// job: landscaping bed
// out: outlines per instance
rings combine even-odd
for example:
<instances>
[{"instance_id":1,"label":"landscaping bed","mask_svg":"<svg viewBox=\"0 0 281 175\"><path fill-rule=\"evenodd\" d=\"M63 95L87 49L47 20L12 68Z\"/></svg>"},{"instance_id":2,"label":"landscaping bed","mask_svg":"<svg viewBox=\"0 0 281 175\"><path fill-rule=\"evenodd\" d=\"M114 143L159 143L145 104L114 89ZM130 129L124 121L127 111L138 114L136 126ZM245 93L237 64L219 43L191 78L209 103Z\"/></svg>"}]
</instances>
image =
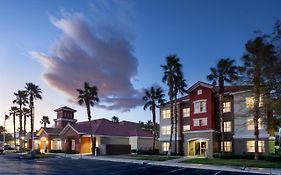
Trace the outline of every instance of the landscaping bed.
<instances>
[{"instance_id":1,"label":"landscaping bed","mask_svg":"<svg viewBox=\"0 0 281 175\"><path fill-rule=\"evenodd\" d=\"M219 165L237 166L244 167L251 167L268 168L281 168L281 163L280 161L276 161L260 160L259 161L243 159L227 159L215 158L211 159L205 158L194 158L196 159L191 159L183 161L182 163L189 163L200 164Z\"/></svg>"},{"instance_id":2,"label":"landscaping bed","mask_svg":"<svg viewBox=\"0 0 281 175\"><path fill-rule=\"evenodd\" d=\"M129 155L130 160L131 159L140 160L144 160L159 161L165 161L175 159L180 158L180 156L172 156L168 157L165 155L139 155L135 154L137 155Z\"/></svg>"}]
</instances>

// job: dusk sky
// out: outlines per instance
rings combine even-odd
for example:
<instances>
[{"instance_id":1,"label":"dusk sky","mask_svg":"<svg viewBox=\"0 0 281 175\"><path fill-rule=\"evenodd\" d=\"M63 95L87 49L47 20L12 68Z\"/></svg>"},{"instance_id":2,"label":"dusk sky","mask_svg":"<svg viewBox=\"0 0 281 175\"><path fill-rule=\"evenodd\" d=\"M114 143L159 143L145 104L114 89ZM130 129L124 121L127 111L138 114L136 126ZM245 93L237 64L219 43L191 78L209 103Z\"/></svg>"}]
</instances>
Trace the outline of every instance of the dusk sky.
<instances>
[{"instance_id":1,"label":"dusk sky","mask_svg":"<svg viewBox=\"0 0 281 175\"><path fill-rule=\"evenodd\" d=\"M163 73L160 65L165 63L165 57L170 54L176 54L180 57L185 77L189 86L198 81L205 81L210 67L215 65L218 59L224 57L230 57L239 61L244 52L244 44L255 35L253 31L260 30L266 33L271 32L275 19L281 19L281 1L275 0L247 0L223 1L216 0L210 1L204 0L169 0L163 1L157 0L121 1L99 0L50 0L46 1L30 0L1 0L0 9L0 83L0 110L1 118L0 125L2 125L4 114L8 112L15 97L13 93L24 88L26 82L32 82L40 86L43 92L43 101L35 101L35 128L37 129L41 126L39 122L42 116L46 115L50 117L52 123L57 114L52 110L64 106L68 106L77 110L76 117L79 121L87 120L86 109L78 105L76 101L77 94L76 89L82 87L84 81L88 81L98 87L101 102L98 107L92 108L92 118L110 118L116 115L120 120L145 121L151 118L151 111L143 111L141 98L142 94L142 89L155 84L162 86L167 93L167 86L161 82ZM12 132L12 119L8 119L7 123L9 131Z\"/></svg>"}]
</instances>

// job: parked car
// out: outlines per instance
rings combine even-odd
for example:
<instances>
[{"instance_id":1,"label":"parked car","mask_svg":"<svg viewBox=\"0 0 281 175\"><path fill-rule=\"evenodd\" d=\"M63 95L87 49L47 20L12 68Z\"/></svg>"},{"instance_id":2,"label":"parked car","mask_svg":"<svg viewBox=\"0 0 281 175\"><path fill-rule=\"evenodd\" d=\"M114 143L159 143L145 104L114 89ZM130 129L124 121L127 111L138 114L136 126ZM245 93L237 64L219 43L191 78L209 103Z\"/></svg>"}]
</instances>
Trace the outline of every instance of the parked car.
<instances>
[{"instance_id":1,"label":"parked car","mask_svg":"<svg viewBox=\"0 0 281 175\"><path fill-rule=\"evenodd\" d=\"M4 148L4 150L15 150L15 148L14 148L10 145L5 145Z\"/></svg>"},{"instance_id":2,"label":"parked car","mask_svg":"<svg viewBox=\"0 0 281 175\"><path fill-rule=\"evenodd\" d=\"M1 140L0 142L0 154L3 154L4 150L4 144Z\"/></svg>"}]
</instances>

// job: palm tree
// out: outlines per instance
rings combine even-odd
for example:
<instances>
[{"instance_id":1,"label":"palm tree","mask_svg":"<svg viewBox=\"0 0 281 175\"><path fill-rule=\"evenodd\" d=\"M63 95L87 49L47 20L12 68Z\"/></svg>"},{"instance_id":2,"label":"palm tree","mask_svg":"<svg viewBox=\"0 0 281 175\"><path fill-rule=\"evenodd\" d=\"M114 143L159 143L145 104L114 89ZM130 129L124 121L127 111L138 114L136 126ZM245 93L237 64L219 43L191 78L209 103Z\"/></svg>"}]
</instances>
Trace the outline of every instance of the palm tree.
<instances>
[{"instance_id":1,"label":"palm tree","mask_svg":"<svg viewBox=\"0 0 281 175\"><path fill-rule=\"evenodd\" d=\"M23 132L25 136L27 132L26 131L26 120L28 116L29 118L29 109L27 108L23 108L24 124L23 129L24 127Z\"/></svg>"},{"instance_id":2,"label":"palm tree","mask_svg":"<svg viewBox=\"0 0 281 175\"><path fill-rule=\"evenodd\" d=\"M214 85L218 84L219 90L219 107L220 127L221 132L222 148L222 155L224 152L224 126L223 107L223 102L224 90L225 82L230 83L231 83L234 81L238 80L239 76L238 77L239 71L239 67L238 67L234 65L235 61L235 60L228 58L221 58L217 63L216 67L211 67L210 69L211 73L207 76L207 78L210 82L211 80L213 85Z\"/></svg>"},{"instance_id":3,"label":"palm tree","mask_svg":"<svg viewBox=\"0 0 281 175\"><path fill-rule=\"evenodd\" d=\"M44 128L46 128L46 125L51 123L50 122L50 121L48 116L43 116L40 122L40 123L44 125Z\"/></svg>"},{"instance_id":4,"label":"palm tree","mask_svg":"<svg viewBox=\"0 0 281 175\"><path fill-rule=\"evenodd\" d=\"M173 127L175 123L174 122L174 109L173 111L174 106L175 88L174 90L175 84L175 77L177 77L179 72L180 69L181 71L181 65L179 62L179 58L175 55L168 55L170 56L166 57L166 65L161 65L164 71L164 75L162 79L162 81L168 85L169 92L168 92L170 104L170 110L171 128L171 132L169 144L169 149L167 154L169 157L171 153L171 149L173 130L174 130Z\"/></svg>"},{"instance_id":5,"label":"palm tree","mask_svg":"<svg viewBox=\"0 0 281 175\"><path fill-rule=\"evenodd\" d=\"M117 116L113 116L112 118L112 122L117 123L119 122L119 118Z\"/></svg>"},{"instance_id":6,"label":"palm tree","mask_svg":"<svg viewBox=\"0 0 281 175\"><path fill-rule=\"evenodd\" d=\"M17 97L16 98L13 102L13 103L17 103L19 106L19 124L20 122L19 138L21 138L22 138L23 134L22 123L22 112L23 114L22 107L24 106L28 103L27 96L27 95L26 91L20 90L16 93L13 94ZM20 139L20 147L21 149L23 145L22 144L22 140Z\"/></svg>"},{"instance_id":7,"label":"palm tree","mask_svg":"<svg viewBox=\"0 0 281 175\"><path fill-rule=\"evenodd\" d=\"M38 85L36 85L32 83L26 83L26 87L25 88L29 98L30 116L31 137L32 138L31 149L31 154L33 153L34 149L34 131L33 133L34 127L34 100L38 99L42 100L42 95L41 97L42 92Z\"/></svg>"},{"instance_id":8,"label":"palm tree","mask_svg":"<svg viewBox=\"0 0 281 175\"><path fill-rule=\"evenodd\" d=\"M152 118L153 130L152 128L153 134L153 151L155 151L156 132L156 107L163 104L165 100L164 101L164 96L165 96L161 87L159 87L153 86L148 89L144 89L145 94L142 99L145 101L144 107L143 107L145 111L148 107L151 112L152 110Z\"/></svg>"},{"instance_id":9,"label":"palm tree","mask_svg":"<svg viewBox=\"0 0 281 175\"><path fill-rule=\"evenodd\" d=\"M178 121L177 102L177 96L179 92L182 96L185 93L187 93L187 89L186 89L187 87L186 82L183 77L183 74L181 70L181 65L178 69L177 75L178 76L174 77L175 84L174 82L174 91L175 89L174 98L175 106L174 104L175 122L175 153L179 152L178 151L177 140L178 130L177 125Z\"/></svg>"},{"instance_id":10,"label":"palm tree","mask_svg":"<svg viewBox=\"0 0 281 175\"><path fill-rule=\"evenodd\" d=\"M246 76L246 80L248 83L253 85L254 101L253 113L254 117L255 143L255 155L254 159L257 160L259 159L258 150L259 133L258 122L261 116L260 101L260 97L266 97L263 95L267 93L266 87L268 87L271 81L273 71L278 64L276 60L277 58L274 51L274 46L265 42L264 38L260 37L256 37L255 39L248 41L246 45L245 44L246 49L246 53L243 55L242 60L244 64L244 69Z\"/></svg>"},{"instance_id":11,"label":"palm tree","mask_svg":"<svg viewBox=\"0 0 281 175\"><path fill-rule=\"evenodd\" d=\"M78 98L78 103L81 105L85 104L87 112L89 124L90 133L91 137L92 149L91 148L92 154L94 154L94 150L95 144L93 138L91 118L91 112L90 108L91 106L93 107L95 103L97 103L99 102L98 93L98 88L95 86L89 86L91 85L87 82L85 82L84 85L84 89L77 89L78 93L79 93Z\"/></svg>"},{"instance_id":12,"label":"palm tree","mask_svg":"<svg viewBox=\"0 0 281 175\"><path fill-rule=\"evenodd\" d=\"M18 107L14 106L12 106L10 110L10 113L9 114L13 116L13 126L14 140L14 146L16 146L16 116L19 111Z\"/></svg>"}]
</instances>

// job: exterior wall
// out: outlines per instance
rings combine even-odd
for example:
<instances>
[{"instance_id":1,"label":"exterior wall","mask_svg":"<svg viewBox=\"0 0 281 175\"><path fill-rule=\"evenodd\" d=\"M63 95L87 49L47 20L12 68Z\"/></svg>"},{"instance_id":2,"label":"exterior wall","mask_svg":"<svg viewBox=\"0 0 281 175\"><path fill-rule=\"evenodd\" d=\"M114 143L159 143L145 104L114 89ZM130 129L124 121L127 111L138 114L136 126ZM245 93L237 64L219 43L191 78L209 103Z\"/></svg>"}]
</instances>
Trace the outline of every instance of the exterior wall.
<instances>
[{"instance_id":1,"label":"exterior wall","mask_svg":"<svg viewBox=\"0 0 281 175\"><path fill-rule=\"evenodd\" d=\"M253 139L254 139L254 130L247 130L247 120L249 119L253 119L253 116L251 110L246 108L245 98L248 97L252 96L254 95L250 92L247 92L243 93L236 94L233 96L234 110L234 139L246 138ZM266 130L266 123L264 123L263 126L264 126L263 129L260 129L259 136L261 138L269 138L269 135L267 131Z\"/></svg>"},{"instance_id":2,"label":"exterior wall","mask_svg":"<svg viewBox=\"0 0 281 175\"><path fill-rule=\"evenodd\" d=\"M100 144L121 144L128 145L129 143L129 137L114 137L100 136L101 141Z\"/></svg>"},{"instance_id":3,"label":"exterior wall","mask_svg":"<svg viewBox=\"0 0 281 175\"><path fill-rule=\"evenodd\" d=\"M91 153L91 141L90 137L81 137L81 142L80 153Z\"/></svg>"},{"instance_id":4,"label":"exterior wall","mask_svg":"<svg viewBox=\"0 0 281 175\"><path fill-rule=\"evenodd\" d=\"M169 143L169 140L165 141L160 141L159 144L159 152L163 154L166 154L167 152L168 151L164 151L162 145L162 143L167 142ZM171 148L171 150L174 150L175 148L175 141L172 141Z\"/></svg>"},{"instance_id":5,"label":"exterior wall","mask_svg":"<svg viewBox=\"0 0 281 175\"><path fill-rule=\"evenodd\" d=\"M131 149L134 150L148 150L153 148L153 138L138 137L134 136L136 137L130 137L129 140L129 144L131 145ZM156 140L155 144L155 148L158 149L159 149L159 142Z\"/></svg>"},{"instance_id":6,"label":"exterior wall","mask_svg":"<svg viewBox=\"0 0 281 175\"><path fill-rule=\"evenodd\" d=\"M65 152L71 152L73 151L72 148L72 143L71 145L72 140L75 140L75 150L73 150L78 153L80 152L80 144L81 140L80 138L81 136L72 129L70 127L63 133L65 134L61 135L62 141L62 150Z\"/></svg>"},{"instance_id":7,"label":"exterior wall","mask_svg":"<svg viewBox=\"0 0 281 175\"><path fill-rule=\"evenodd\" d=\"M241 154L248 153L247 150L247 146L246 142L248 141L252 141L255 139L235 139L234 142L234 148L233 150L235 154ZM261 139L259 140L264 141L265 148L265 152L261 152L261 154L268 154L269 152L269 140L267 139Z\"/></svg>"},{"instance_id":8,"label":"exterior wall","mask_svg":"<svg viewBox=\"0 0 281 175\"><path fill-rule=\"evenodd\" d=\"M162 133L162 129L161 131L162 126L167 126L167 125L171 126L171 119L169 118L163 119L162 112L164 110L169 110L170 108L169 109L169 104L164 107L160 108L160 132L159 141L169 141L170 135L163 135ZM173 132L172 140L174 140L174 136L175 136Z\"/></svg>"},{"instance_id":9,"label":"exterior wall","mask_svg":"<svg viewBox=\"0 0 281 175\"><path fill-rule=\"evenodd\" d=\"M214 97L212 89L203 86L199 86L193 90L189 93L190 103L190 117L191 125L190 127L191 131L202 130L214 129L215 127L215 119L214 114L215 116L214 107L215 107L214 102ZM198 100L206 100L206 111L205 113L201 113L195 114L194 111L194 102ZM207 118L207 126L198 126L194 127L193 123L193 119L197 119L195 118ZM202 94L201 95L197 95L197 91L199 90L202 90Z\"/></svg>"},{"instance_id":10,"label":"exterior wall","mask_svg":"<svg viewBox=\"0 0 281 175\"><path fill-rule=\"evenodd\" d=\"M188 156L188 141L193 140L204 139L208 141L208 149L207 154L209 158L213 157L213 154L217 152L218 152L219 148L219 133L214 131L204 131L200 132L194 131L190 131L192 132L185 133L184 136L184 155L187 156Z\"/></svg>"}]
</instances>

